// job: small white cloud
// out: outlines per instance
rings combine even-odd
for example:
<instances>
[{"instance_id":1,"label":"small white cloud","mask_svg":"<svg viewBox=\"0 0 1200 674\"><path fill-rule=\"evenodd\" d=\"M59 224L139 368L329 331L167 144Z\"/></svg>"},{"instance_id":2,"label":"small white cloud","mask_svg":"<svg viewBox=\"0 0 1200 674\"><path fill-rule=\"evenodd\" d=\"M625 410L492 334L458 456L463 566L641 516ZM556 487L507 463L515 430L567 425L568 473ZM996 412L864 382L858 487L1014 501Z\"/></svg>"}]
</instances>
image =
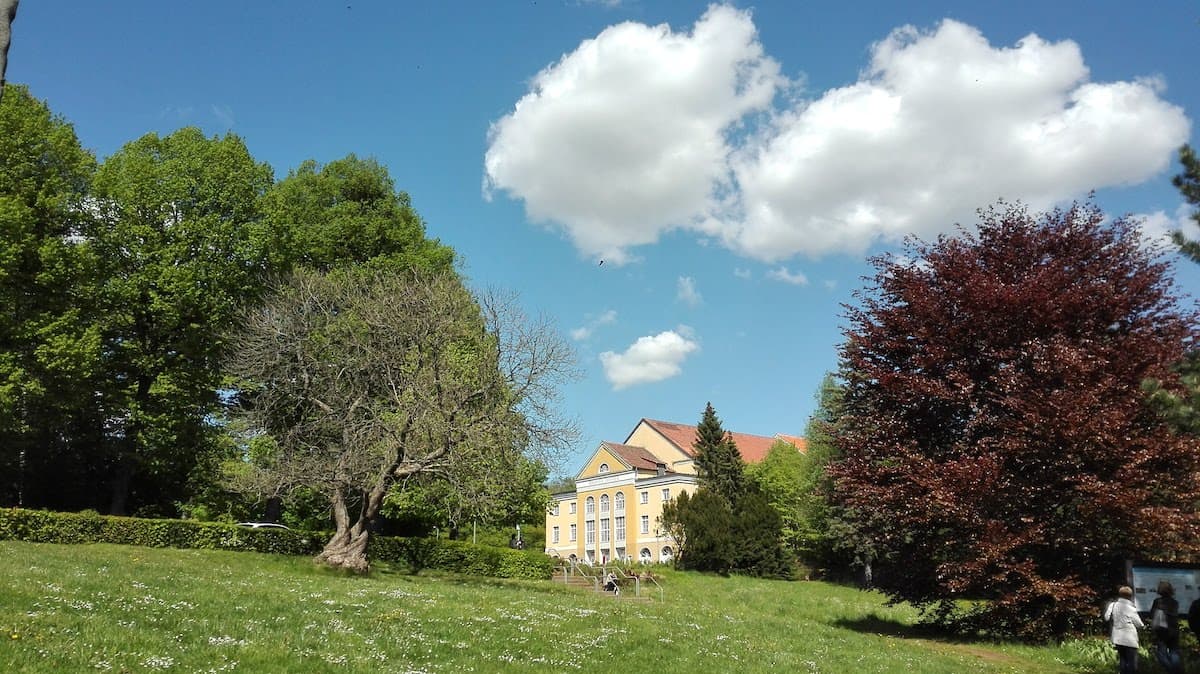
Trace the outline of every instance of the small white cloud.
<instances>
[{"instance_id":1,"label":"small white cloud","mask_svg":"<svg viewBox=\"0 0 1200 674\"><path fill-rule=\"evenodd\" d=\"M735 268L733 273L736 278L748 280L752 277L752 273L749 269Z\"/></svg>"},{"instance_id":2,"label":"small white cloud","mask_svg":"<svg viewBox=\"0 0 1200 674\"><path fill-rule=\"evenodd\" d=\"M609 309L600 314L594 318L589 315L585 316L585 319L589 319L584 326L578 327L569 331L571 338L576 341L582 341L590 338L597 328L604 325L610 324L615 322L617 318L617 311Z\"/></svg>"},{"instance_id":3,"label":"small white cloud","mask_svg":"<svg viewBox=\"0 0 1200 674\"><path fill-rule=\"evenodd\" d=\"M678 375L682 370L682 363L691 354L699 349L699 345L694 341L674 331L665 331L657 335L641 337L621 354L607 351L599 355L607 379L613 386L614 390L620 390L631 386L661 381Z\"/></svg>"},{"instance_id":4,"label":"small white cloud","mask_svg":"<svg viewBox=\"0 0 1200 674\"><path fill-rule=\"evenodd\" d=\"M1169 215L1161 210L1148 214L1136 214L1131 217L1141 222L1140 229L1147 244L1151 246L1173 248L1174 244L1172 237L1173 232L1182 232L1185 239L1191 241L1200 240L1200 227L1191 216L1192 210L1188 204L1180 204L1173 215Z\"/></svg>"},{"instance_id":5,"label":"small white cloud","mask_svg":"<svg viewBox=\"0 0 1200 674\"><path fill-rule=\"evenodd\" d=\"M702 295L697 291L693 277L681 277L677 278L677 299L686 304L693 307L698 306L702 301Z\"/></svg>"},{"instance_id":6,"label":"small white cloud","mask_svg":"<svg viewBox=\"0 0 1200 674\"><path fill-rule=\"evenodd\" d=\"M823 286L828 290L832 290L836 289L837 285L837 280L823 280Z\"/></svg>"},{"instance_id":7,"label":"small white cloud","mask_svg":"<svg viewBox=\"0 0 1200 674\"><path fill-rule=\"evenodd\" d=\"M771 279L799 286L807 286L809 282L808 278L801 272L791 272L787 267L781 266L766 273L767 277Z\"/></svg>"}]
</instances>

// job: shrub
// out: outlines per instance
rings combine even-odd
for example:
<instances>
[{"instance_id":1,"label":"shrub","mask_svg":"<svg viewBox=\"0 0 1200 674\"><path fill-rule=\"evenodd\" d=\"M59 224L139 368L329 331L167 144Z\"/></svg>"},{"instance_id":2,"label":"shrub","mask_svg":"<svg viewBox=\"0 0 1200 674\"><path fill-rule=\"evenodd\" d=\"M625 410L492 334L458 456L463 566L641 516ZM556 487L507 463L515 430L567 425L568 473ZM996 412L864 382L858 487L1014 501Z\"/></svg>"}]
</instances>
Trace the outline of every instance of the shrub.
<instances>
[{"instance_id":1,"label":"shrub","mask_svg":"<svg viewBox=\"0 0 1200 674\"><path fill-rule=\"evenodd\" d=\"M329 534L279 529L249 529L226 523L102 516L94 512L70 513L0 508L0 540L10 539L30 542L68 544L105 543L140 546L247 551L286 555L315 555ZM551 578L554 562L541 552L512 550L462 542L424 538L400 538L371 536L368 556L374 559L407 566L413 574L428 568L458 573L506 578L539 580Z\"/></svg>"}]
</instances>

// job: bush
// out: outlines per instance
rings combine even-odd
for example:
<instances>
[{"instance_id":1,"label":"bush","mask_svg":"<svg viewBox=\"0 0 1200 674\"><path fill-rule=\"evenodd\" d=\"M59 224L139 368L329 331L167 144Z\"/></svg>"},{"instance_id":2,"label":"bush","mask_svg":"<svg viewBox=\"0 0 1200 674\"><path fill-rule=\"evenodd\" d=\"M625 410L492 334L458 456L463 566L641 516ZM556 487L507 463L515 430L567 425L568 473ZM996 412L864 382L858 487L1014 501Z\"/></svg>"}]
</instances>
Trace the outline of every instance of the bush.
<instances>
[{"instance_id":1,"label":"bush","mask_svg":"<svg viewBox=\"0 0 1200 674\"><path fill-rule=\"evenodd\" d=\"M30 542L68 544L105 543L136 546L247 551L286 555L316 555L328 538L329 534L278 529L249 529L225 523L104 516L92 512L68 513L0 508L0 540L18 540ZM421 538L397 538L372 535L368 552L371 559L407 566L413 574L427 568L465 574L506 578L539 580L551 578L554 562L541 552L513 550L455 541Z\"/></svg>"}]
</instances>

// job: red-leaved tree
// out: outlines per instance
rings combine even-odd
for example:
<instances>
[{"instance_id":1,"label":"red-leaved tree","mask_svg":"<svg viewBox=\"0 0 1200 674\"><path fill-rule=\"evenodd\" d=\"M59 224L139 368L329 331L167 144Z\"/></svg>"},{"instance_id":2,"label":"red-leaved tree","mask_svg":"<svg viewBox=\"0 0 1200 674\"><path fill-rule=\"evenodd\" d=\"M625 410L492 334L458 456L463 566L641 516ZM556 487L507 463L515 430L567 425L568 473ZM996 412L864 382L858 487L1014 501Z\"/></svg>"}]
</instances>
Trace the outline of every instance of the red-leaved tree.
<instances>
[{"instance_id":1,"label":"red-leaved tree","mask_svg":"<svg viewBox=\"0 0 1200 674\"><path fill-rule=\"evenodd\" d=\"M831 466L836 500L878 555L876 583L894 599L916 603L931 616L962 626L1036 639L1068 633L1095 619L1099 599L1121 583L1123 559L1170 559L1195 554L1200 546L1200 441L1174 432L1146 405L1140 383L1151 376L1170 386L1179 384L1171 369L1195 334L1195 315L1173 292L1170 263L1146 248L1133 220L1108 221L1092 204L1035 215L1019 205L1002 204L982 212L977 232L940 237L933 244L909 240L903 257L874 258L876 274L848 312L849 324L841 356L845 389L844 415L833 428L843 458ZM988 599L964 613L953 600Z\"/></svg>"}]
</instances>

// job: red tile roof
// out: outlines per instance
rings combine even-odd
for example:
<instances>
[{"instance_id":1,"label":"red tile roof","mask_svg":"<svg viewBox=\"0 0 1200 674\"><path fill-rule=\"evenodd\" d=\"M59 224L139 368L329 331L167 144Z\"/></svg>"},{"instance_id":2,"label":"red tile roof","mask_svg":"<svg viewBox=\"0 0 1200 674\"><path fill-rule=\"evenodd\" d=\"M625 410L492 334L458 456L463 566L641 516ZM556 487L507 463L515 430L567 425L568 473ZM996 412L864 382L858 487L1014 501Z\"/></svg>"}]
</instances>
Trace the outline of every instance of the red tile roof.
<instances>
[{"instance_id":1,"label":"red tile roof","mask_svg":"<svg viewBox=\"0 0 1200 674\"><path fill-rule=\"evenodd\" d=\"M802 438L780 434L773 437L760 436L734 432L729 432L743 460L749 463L758 463L765 458L771 446L779 439L794 445L802 452L806 450L806 441ZM696 440L696 425L688 425L649 419L641 419L649 426L660 433L669 441L691 457L695 456L694 444Z\"/></svg>"},{"instance_id":2,"label":"red tile roof","mask_svg":"<svg viewBox=\"0 0 1200 674\"><path fill-rule=\"evenodd\" d=\"M635 469L649 470L654 471L663 462L644 448L604 441L603 445Z\"/></svg>"}]
</instances>

